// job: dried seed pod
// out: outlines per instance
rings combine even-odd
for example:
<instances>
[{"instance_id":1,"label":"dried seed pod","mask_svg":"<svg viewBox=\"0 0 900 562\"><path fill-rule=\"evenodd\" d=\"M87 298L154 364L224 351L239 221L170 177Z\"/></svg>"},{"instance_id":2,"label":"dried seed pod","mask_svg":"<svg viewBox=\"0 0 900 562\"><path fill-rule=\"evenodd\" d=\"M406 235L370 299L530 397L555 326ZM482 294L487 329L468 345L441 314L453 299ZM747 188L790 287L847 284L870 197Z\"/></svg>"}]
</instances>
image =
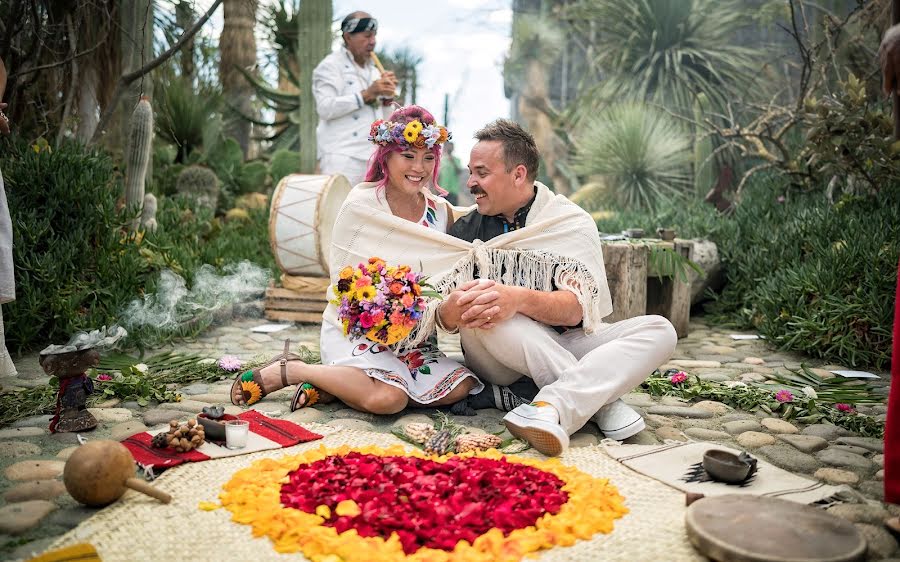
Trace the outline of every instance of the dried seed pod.
<instances>
[{"instance_id":1,"label":"dried seed pod","mask_svg":"<svg viewBox=\"0 0 900 562\"><path fill-rule=\"evenodd\" d=\"M441 430L435 434L425 442L424 448L427 453L441 455L445 454L451 450L453 444L452 433L447 430Z\"/></svg>"},{"instance_id":2,"label":"dried seed pod","mask_svg":"<svg viewBox=\"0 0 900 562\"><path fill-rule=\"evenodd\" d=\"M476 451L485 450L498 447L502 442L499 436L487 434L464 434L457 437L455 441L455 449L457 453L462 453L470 451Z\"/></svg>"},{"instance_id":3,"label":"dried seed pod","mask_svg":"<svg viewBox=\"0 0 900 562\"><path fill-rule=\"evenodd\" d=\"M431 424L423 423L409 423L404 426L403 430L405 435L413 441L417 443L423 444L437 432Z\"/></svg>"}]
</instances>

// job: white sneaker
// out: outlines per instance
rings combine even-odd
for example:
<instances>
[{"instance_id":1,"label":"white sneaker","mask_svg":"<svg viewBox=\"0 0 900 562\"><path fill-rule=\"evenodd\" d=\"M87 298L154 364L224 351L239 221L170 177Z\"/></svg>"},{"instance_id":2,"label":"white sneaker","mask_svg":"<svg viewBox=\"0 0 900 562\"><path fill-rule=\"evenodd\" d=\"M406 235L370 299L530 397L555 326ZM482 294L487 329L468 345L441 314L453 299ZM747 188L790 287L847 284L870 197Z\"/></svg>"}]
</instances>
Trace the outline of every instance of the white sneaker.
<instances>
[{"instance_id":1,"label":"white sneaker","mask_svg":"<svg viewBox=\"0 0 900 562\"><path fill-rule=\"evenodd\" d=\"M598 425L602 433L608 438L621 441L636 434L645 429L644 419L633 409L624 403L620 398L601 408L591 419Z\"/></svg>"},{"instance_id":2,"label":"white sneaker","mask_svg":"<svg viewBox=\"0 0 900 562\"><path fill-rule=\"evenodd\" d=\"M559 423L559 416L553 406L540 402L520 405L508 413L503 420L510 433L517 437L525 440L538 451L548 456L558 456L568 448L569 442L569 436Z\"/></svg>"}]
</instances>

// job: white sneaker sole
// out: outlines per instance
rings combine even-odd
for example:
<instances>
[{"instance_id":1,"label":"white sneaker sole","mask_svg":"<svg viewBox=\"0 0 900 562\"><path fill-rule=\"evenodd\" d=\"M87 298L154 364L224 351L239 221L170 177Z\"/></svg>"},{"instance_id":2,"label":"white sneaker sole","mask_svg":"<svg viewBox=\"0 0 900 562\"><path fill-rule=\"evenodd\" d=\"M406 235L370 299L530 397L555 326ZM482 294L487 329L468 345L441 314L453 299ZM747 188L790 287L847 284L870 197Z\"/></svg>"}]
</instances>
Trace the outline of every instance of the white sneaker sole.
<instances>
[{"instance_id":1,"label":"white sneaker sole","mask_svg":"<svg viewBox=\"0 0 900 562\"><path fill-rule=\"evenodd\" d=\"M502 419L512 435L526 441L535 449L547 456L558 456L568 448L569 436L560 425L524 417L514 412L510 412Z\"/></svg>"},{"instance_id":2,"label":"white sneaker sole","mask_svg":"<svg viewBox=\"0 0 900 562\"><path fill-rule=\"evenodd\" d=\"M625 426L617 429L609 430L600 429L605 437L618 441L624 440L644 430L646 426L644 419L642 417L638 417L637 419Z\"/></svg>"}]
</instances>

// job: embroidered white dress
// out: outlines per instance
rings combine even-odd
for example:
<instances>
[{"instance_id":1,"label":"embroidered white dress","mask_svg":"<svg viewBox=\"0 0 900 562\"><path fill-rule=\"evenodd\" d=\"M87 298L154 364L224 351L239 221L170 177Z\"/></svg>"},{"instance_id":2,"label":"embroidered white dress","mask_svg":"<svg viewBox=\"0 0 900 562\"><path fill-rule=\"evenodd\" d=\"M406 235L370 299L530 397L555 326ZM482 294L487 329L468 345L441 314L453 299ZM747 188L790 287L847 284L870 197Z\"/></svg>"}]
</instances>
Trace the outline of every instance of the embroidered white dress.
<instances>
[{"instance_id":1,"label":"embroidered white dress","mask_svg":"<svg viewBox=\"0 0 900 562\"><path fill-rule=\"evenodd\" d=\"M438 349L436 333L411 352L398 356L388 347L364 338L348 339L339 328L329 322L323 322L320 345L322 364L360 367L371 377L404 390L413 401L423 404L435 402L446 395L467 377L471 377L478 383L469 394L474 394L484 389L483 385L469 369L449 358ZM446 232L448 227L447 206L442 200L426 193L426 207L420 222L421 226ZM409 265L415 268L415 259L411 257Z\"/></svg>"}]
</instances>

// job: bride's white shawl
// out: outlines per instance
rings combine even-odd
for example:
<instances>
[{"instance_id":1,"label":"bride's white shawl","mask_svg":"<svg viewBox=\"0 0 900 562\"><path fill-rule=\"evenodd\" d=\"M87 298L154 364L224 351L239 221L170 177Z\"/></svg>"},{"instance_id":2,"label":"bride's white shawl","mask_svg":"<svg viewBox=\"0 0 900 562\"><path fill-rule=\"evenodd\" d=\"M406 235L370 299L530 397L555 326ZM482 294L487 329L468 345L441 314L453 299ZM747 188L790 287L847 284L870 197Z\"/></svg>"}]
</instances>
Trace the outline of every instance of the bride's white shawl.
<instances>
[{"instance_id":1,"label":"bride's white shawl","mask_svg":"<svg viewBox=\"0 0 900 562\"><path fill-rule=\"evenodd\" d=\"M375 190L375 183L361 183L352 190L343 204L334 225L329 262L332 285L343 267L364 262L376 255L391 265L408 265L414 270L424 272L437 291L445 295L458 286L473 279L476 268L479 278L490 279L505 284L543 291L566 289L576 294L583 311L583 328L589 333L599 326L603 318L613 311L605 272L601 246L595 223L585 211L561 195L555 195L542 183L536 181L537 193L526 219L526 226L484 242L480 240L471 243L392 215L382 190ZM400 349L416 346L434 330L434 313L439 302L431 302L426 312L408 338L401 343ZM340 327L335 306L329 304L323 319ZM328 288L328 297L333 298L332 286Z\"/></svg>"}]
</instances>

